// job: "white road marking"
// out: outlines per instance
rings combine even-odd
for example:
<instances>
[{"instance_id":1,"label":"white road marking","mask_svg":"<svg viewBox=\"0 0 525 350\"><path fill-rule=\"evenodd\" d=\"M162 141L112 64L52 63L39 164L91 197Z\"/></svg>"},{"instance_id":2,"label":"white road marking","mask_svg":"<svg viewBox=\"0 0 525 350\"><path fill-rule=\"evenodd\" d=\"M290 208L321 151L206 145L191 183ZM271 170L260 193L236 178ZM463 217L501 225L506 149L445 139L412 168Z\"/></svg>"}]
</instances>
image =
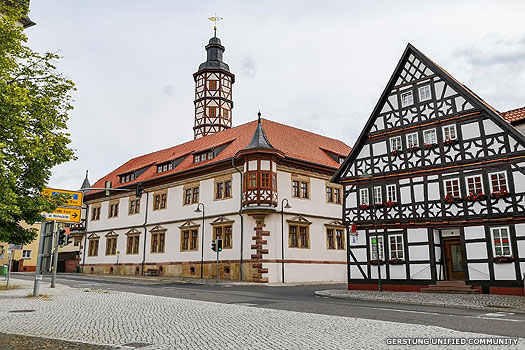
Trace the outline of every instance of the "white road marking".
<instances>
[{"instance_id":1,"label":"white road marking","mask_svg":"<svg viewBox=\"0 0 525 350\"><path fill-rule=\"evenodd\" d=\"M504 317L514 315L514 313L504 313L506 312L491 313L480 316L462 315L458 315L441 313L429 312L410 310L392 309L386 308L371 308L378 310L391 311L407 313L426 314L433 315L446 316L459 317L468 318L481 319L494 320L514 322L525 322L525 320L507 319L498 318L490 317L486 317L486 315L498 315L494 317Z\"/></svg>"}]
</instances>

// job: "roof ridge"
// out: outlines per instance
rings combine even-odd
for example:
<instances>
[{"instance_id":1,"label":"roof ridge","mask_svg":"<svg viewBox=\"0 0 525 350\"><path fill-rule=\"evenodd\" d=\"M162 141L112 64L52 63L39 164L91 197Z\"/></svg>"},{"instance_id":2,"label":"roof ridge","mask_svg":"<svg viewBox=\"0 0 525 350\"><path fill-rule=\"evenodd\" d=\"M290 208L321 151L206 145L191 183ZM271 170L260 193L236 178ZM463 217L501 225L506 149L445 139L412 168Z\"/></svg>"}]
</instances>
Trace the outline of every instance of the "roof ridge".
<instances>
[{"instance_id":1,"label":"roof ridge","mask_svg":"<svg viewBox=\"0 0 525 350\"><path fill-rule=\"evenodd\" d=\"M511 113L517 111L521 110L525 110L525 106L521 107L520 107L506 111L501 112L501 114Z\"/></svg>"},{"instance_id":2,"label":"roof ridge","mask_svg":"<svg viewBox=\"0 0 525 350\"><path fill-rule=\"evenodd\" d=\"M347 144L338 139L323 135L316 132L311 131L297 127L286 124L285 124L268 119L264 118L261 118L261 120L264 120L268 122L286 127L304 132L312 134L328 139L336 141L342 143L346 145Z\"/></svg>"}]
</instances>

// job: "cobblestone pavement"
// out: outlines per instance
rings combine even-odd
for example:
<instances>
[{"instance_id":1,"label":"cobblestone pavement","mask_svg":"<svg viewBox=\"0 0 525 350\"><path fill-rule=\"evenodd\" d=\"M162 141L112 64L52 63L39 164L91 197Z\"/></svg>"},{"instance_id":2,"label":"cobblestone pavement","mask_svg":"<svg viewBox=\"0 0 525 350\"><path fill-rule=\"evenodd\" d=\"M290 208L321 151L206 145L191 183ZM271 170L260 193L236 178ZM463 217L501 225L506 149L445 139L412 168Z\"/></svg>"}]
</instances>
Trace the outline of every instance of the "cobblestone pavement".
<instances>
[{"instance_id":1,"label":"cobblestone pavement","mask_svg":"<svg viewBox=\"0 0 525 350\"><path fill-rule=\"evenodd\" d=\"M26 350L30 349L35 350L113 350L118 349L114 347L95 345L91 345L83 343L78 343L60 340L35 337L11 334L0 333L0 348L3 350Z\"/></svg>"},{"instance_id":2,"label":"cobblestone pavement","mask_svg":"<svg viewBox=\"0 0 525 350\"><path fill-rule=\"evenodd\" d=\"M139 348L144 350L199 349L388 349L394 348L386 344L386 339L394 337L472 338L488 337L487 335L455 331L438 327L345 317L333 316L241 306L91 289L77 289L59 285L53 290L44 283L40 291L47 297L33 298L26 297L31 291L31 282L16 280L24 288L0 292L0 329L5 333L35 336L102 345L120 346L124 349L133 349L133 343L152 344ZM424 349L478 349L476 345L470 346L449 345L445 346L425 346ZM525 339L520 339L517 345L500 346L503 349L524 349ZM422 347L412 346L404 348L417 349Z\"/></svg>"},{"instance_id":3,"label":"cobblestone pavement","mask_svg":"<svg viewBox=\"0 0 525 350\"><path fill-rule=\"evenodd\" d=\"M525 313L525 297L519 296L515 296L487 294L445 294L431 293L401 292L349 290L326 290L314 292L316 295L335 298L359 300L367 300L383 302L390 302L394 303L449 307L498 311L507 311Z\"/></svg>"}]
</instances>

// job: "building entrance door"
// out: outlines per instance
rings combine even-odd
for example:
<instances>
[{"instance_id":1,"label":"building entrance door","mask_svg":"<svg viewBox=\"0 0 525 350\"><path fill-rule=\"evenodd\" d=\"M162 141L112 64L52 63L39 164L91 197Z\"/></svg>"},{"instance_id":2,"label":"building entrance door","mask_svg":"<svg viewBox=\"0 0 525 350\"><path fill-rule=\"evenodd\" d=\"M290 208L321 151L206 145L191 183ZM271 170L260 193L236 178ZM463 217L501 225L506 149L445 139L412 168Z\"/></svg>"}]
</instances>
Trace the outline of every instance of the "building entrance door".
<instances>
[{"instance_id":1,"label":"building entrance door","mask_svg":"<svg viewBox=\"0 0 525 350\"><path fill-rule=\"evenodd\" d=\"M463 268L463 264L464 258L462 252L460 239L448 239L444 241L444 250L445 266L447 274L447 280L464 280L465 276Z\"/></svg>"}]
</instances>

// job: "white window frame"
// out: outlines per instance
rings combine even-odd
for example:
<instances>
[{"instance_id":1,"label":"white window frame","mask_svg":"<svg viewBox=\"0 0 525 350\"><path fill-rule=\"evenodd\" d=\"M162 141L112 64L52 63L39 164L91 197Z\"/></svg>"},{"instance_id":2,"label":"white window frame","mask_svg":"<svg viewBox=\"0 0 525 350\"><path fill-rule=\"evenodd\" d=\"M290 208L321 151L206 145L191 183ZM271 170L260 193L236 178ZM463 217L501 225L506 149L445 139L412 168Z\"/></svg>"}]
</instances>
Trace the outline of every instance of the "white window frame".
<instances>
[{"instance_id":1,"label":"white window frame","mask_svg":"<svg viewBox=\"0 0 525 350\"><path fill-rule=\"evenodd\" d=\"M426 101L432 99L432 95L431 86L429 85L423 85L425 86L420 86L418 89L419 98L420 102ZM424 91L426 96L426 89L428 89L428 97L423 98L422 91Z\"/></svg>"},{"instance_id":2,"label":"white window frame","mask_svg":"<svg viewBox=\"0 0 525 350\"><path fill-rule=\"evenodd\" d=\"M370 204L369 197L368 188L361 188L359 194L360 192L360 204L363 205L363 204L368 205Z\"/></svg>"},{"instance_id":3,"label":"white window frame","mask_svg":"<svg viewBox=\"0 0 525 350\"><path fill-rule=\"evenodd\" d=\"M447 179L443 181L444 183L444 188L445 196L449 194L447 191L447 182L456 181L458 182L458 187L459 195L457 197L461 197L461 184L459 178L453 178L451 179ZM452 194L455 198L454 194Z\"/></svg>"},{"instance_id":4,"label":"white window frame","mask_svg":"<svg viewBox=\"0 0 525 350\"><path fill-rule=\"evenodd\" d=\"M402 107L405 107L410 106L414 104L414 99L413 92L410 90L402 92L401 92L400 96L401 102ZM409 101L405 102L404 96L410 96Z\"/></svg>"},{"instance_id":5,"label":"white window frame","mask_svg":"<svg viewBox=\"0 0 525 350\"><path fill-rule=\"evenodd\" d=\"M400 150L402 150L402 144L401 137L399 136L395 136L397 137L393 137L390 139L390 143L391 151Z\"/></svg>"},{"instance_id":6,"label":"white window frame","mask_svg":"<svg viewBox=\"0 0 525 350\"><path fill-rule=\"evenodd\" d=\"M387 201L397 202L397 189L395 184L391 184L386 186L386 197Z\"/></svg>"},{"instance_id":7,"label":"white window frame","mask_svg":"<svg viewBox=\"0 0 525 350\"><path fill-rule=\"evenodd\" d=\"M457 140L457 134L455 124L449 124L451 125L446 125L442 127L443 135L443 139L444 141L449 140ZM446 133L447 135L447 129L450 136L451 132L450 130L453 130L454 137L447 138Z\"/></svg>"},{"instance_id":8,"label":"white window frame","mask_svg":"<svg viewBox=\"0 0 525 350\"><path fill-rule=\"evenodd\" d=\"M503 174L505 179L505 184L508 193L509 186L508 182L507 173L506 171L499 171L501 172L496 172L490 173L488 174L491 191L491 193L493 193L495 192L493 186L492 179L492 175L496 175Z\"/></svg>"},{"instance_id":9,"label":"white window frame","mask_svg":"<svg viewBox=\"0 0 525 350\"><path fill-rule=\"evenodd\" d=\"M510 228L507 226L503 226L499 227L490 227L492 243L493 251L493 257L506 256L504 257L512 256L512 249L510 232ZM501 242L501 229L505 229L507 232L508 246L509 250L509 254L503 254L503 250L504 248L505 247L501 246L502 251L502 255L496 255L496 251L495 238L494 231L499 230L499 236L498 236Z\"/></svg>"},{"instance_id":10,"label":"white window frame","mask_svg":"<svg viewBox=\"0 0 525 350\"><path fill-rule=\"evenodd\" d=\"M377 186L375 187L374 188L373 194L374 200L374 204L381 204L382 202L382 190L381 186Z\"/></svg>"},{"instance_id":11,"label":"white window frame","mask_svg":"<svg viewBox=\"0 0 525 350\"><path fill-rule=\"evenodd\" d=\"M471 193L470 188L469 190L469 185L468 181L469 179L473 179L479 178L480 180L481 192L477 192L477 193L472 192L474 194L484 193L483 192L484 187L483 184L483 179L481 174L479 175L474 175L468 176L465 178L466 188L469 195ZM475 186L475 182L476 183L474 179L474 184Z\"/></svg>"},{"instance_id":12,"label":"white window frame","mask_svg":"<svg viewBox=\"0 0 525 350\"><path fill-rule=\"evenodd\" d=\"M406 135L407 147L407 148L418 147L419 147L419 143L418 134L417 132L415 133L411 133ZM410 140L410 138L415 138L416 143L411 145Z\"/></svg>"},{"instance_id":13,"label":"white window frame","mask_svg":"<svg viewBox=\"0 0 525 350\"><path fill-rule=\"evenodd\" d=\"M22 253L22 259L31 259L31 250L23 250ZM29 252L30 253L26 256L25 252Z\"/></svg>"},{"instance_id":14,"label":"white window frame","mask_svg":"<svg viewBox=\"0 0 525 350\"><path fill-rule=\"evenodd\" d=\"M437 144L437 133L435 127L434 129L430 129L426 130L423 131L424 144L432 145L433 144ZM432 140L427 140L427 135L431 134L430 139Z\"/></svg>"},{"instance_id":15,"label":"white window frame","mask_svg":"<svg viewBox=\"0 0 525 350\"><path fill-rule=\"evenodd\" d=\"M388 236L389 255L390 259L404 259L404 246L403 235L401 234L394 234ZM395 238L396 249L395 251L397 256L399 251L400 252L401 252L402 257L396 256L395 258L392 254L391 243L391 238ZM401 251L397 250L397 243L401 243Z\"/></svg>"},{"instance_id":16,"label":"white window frame","mask_svg":"<svg viewBox=\"0 0 525 350\"><path fill-rule=\"evenodd\" d=\"M379 259L375 258L374 257L374 251L373 249L374 245L372 241L372 240L376 238L376 236L372 234L369 238L370 240L370 254L371 260L385 260L384 257L385 256L384 251L384 247L383 236L379 234L378 233L377 240L377 245L381 247L379 251Z\"/></svg>"}]
</instances>

